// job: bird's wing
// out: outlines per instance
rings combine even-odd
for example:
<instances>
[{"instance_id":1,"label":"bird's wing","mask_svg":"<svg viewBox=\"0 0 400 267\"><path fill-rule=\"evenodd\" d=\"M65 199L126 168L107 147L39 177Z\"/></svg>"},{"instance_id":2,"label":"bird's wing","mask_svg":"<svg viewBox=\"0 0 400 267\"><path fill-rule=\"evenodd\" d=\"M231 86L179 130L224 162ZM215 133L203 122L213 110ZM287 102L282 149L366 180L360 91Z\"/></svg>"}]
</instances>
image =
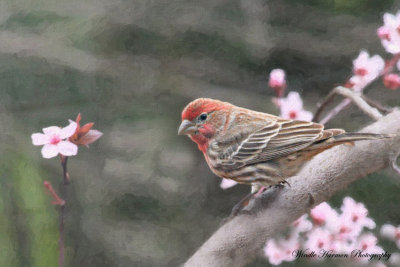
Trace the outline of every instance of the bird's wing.
<instances>
[{"instance_id":1,"label":"bird's wing","mask_svg":"<svg viewBox=\"0 0 400 267\"><path fill-rule=\"evenodd\" d=\"M287 120L279 119L277 120L268 120L264 127L252 133L248 133L234 138L236 142L231 142L228 144L216 141L210 148L210 150L219 148L218 159L219 165L228 165L235 168L241 167L245 165L268 161L285 156L302 149L308 146L318 140L326 138L333 134L323 130L323 125L316 123L303 121Z\"/></svg>"},{"instance_id":2,"label":"bird's wing","mask_svg":"<svg viewBox=\"0 0 400 267\"><path fill-rule=\"evenodd\" d=\"M307 147L311 144L318 140L325 139L331 136L330 132L325 133L321 124L311 122L290 120L280 122L276 122L281 126L277 134L270 139L267 146L255 156L251 158L245 159L246 164L250 164L280 158Z\"/></svg>"}]
</instances>

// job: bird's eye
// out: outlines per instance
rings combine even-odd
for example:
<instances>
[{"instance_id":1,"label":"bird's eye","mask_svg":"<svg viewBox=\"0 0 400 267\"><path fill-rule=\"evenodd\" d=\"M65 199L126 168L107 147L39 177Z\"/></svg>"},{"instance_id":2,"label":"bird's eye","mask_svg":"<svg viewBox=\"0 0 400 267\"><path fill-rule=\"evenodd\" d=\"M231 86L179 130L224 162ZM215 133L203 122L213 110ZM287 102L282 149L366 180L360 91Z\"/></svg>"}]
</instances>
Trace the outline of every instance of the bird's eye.
<instances>
[{"instance_id":1,"label":"bird's eye","mask_svg":"<svg viewBox=\"0 0 400 267\"><path fill-rule=\"evenodd\" d=\"M208 114L204 113L200 115L199 118L201 121L205 121L207 119L207 115Z\"/></svg>"}]
</instances>

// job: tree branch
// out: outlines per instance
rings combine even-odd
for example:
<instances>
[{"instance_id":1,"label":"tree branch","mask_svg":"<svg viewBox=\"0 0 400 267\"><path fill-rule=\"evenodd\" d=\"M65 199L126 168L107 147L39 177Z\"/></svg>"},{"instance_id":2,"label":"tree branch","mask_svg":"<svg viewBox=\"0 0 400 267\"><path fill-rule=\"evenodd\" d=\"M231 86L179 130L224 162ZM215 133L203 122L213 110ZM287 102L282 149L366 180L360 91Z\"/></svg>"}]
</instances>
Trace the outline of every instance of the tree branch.
<instances>
[{"instance_id":1,"label":"tree branch","mask_svg":"<svg viewBox=\"0 0 400 267\"><path fill-rule=\"evenodd\" d=\"M292 187L274 188L270 189L253 202L253 211L247 214L241 214L233 218L218 229L194 254L185 264L185 266L243 266L252 260L261 250L267 240L303 214L307 212L315 205L327 200L335 193L345 188L351 183L369 174L387 167L392 159L400 149L400 109L395 110L362 130L362 132L379 133L392 133L397 134L396 138L376 141L359 141L353 146L341 145L326 151L317 156L301 170L299 174L288 179Z\"/></svg>"},{"instance_id":2,"label":"tree branch","mask_svg":"<svg viewBox=\"0 0 400 267\"><path fill-rule=\"evenodd\" d=\"M355 91L348 88L341 86L339 86L335 88L335 92L352 100L352 102L358 106L361 110L372 118L372 119L377 120L382 117L382 114L375 108L369 105L362 97L362 93L356 92Z\"/></svg>"}]
</instances>

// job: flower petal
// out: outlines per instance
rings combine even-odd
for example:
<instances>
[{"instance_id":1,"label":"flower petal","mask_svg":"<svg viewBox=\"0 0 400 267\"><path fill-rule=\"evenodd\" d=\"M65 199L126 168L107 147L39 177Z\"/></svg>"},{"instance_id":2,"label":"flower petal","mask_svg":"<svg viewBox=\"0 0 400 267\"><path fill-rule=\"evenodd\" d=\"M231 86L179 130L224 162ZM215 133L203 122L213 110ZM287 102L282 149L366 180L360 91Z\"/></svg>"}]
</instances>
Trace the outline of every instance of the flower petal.
<instances>
[{"instance_id":1,"label":"flower petal","mask_svg":"<svg viewBox=\"0 0 400 267\"><path fill-rule=\"evenodd\" d=\"M388 224L385 224L381 226L380 233L382 236L393 240L395 239L396 229L396 227L392 225Z\"/></svg>"},{"instance_id":2,"label":"flower petal","mask_svg":"<svg viewBox=\"0 0 400 267\"><path fill-rule=\"evenodd\" d=\"M299 93L297 92L290 92L287 97L288 104L290 105L292 109L302 109L303 107L303 103Z\"/></svg>"},{"instance_id":3,"label":"flower petal","mask_svg":"<svg viewBox=\"0 0 400 267\"><path fill-rule=\"evenodd\" d=\"M35 133L31 135L33 145L39 146L40 145L48 144L50 142L50 138L46 135L41 133Z\"/></svg>"},{"instance_id":4,"label":"flower petal","mask_svg":"<svg viewBox=\"0 0 400 267\"><path fill-rule=\"evenodd\" d=\"M234 181L235 180L227 179L222 179L220 186L223 190L225 190L236 185L238 183Z\"/></svg>"},{"instance_id":5,"label":"flower petal","mask_svg":"<svg viewBox=\"0 0 400 267\"><path fill-rule=\"evenodd\" d=\"M86 145L90 144L94 142L98 139L103 135L103 133L97 130L89 130L86 134L79 139L79 144Z\"/></svg>"},{"instance_id":6,"label":"flower petal","mask_svg":"<svg viewBox=\"0 0 400 267\"><path fill-rule=\"evenodd\" d=\"M80 126L79 135L84 135L90 131L94 124L95 123L91 122L86 124L81 127Z\"/></svg>"},{"instance_id":7,"label":"flower petal","mask_svg":"<svg viewBox=\"0 0 400 267\"><path fill-rule=\"evenodd\" d=\"M57 156L59 152L57 146L52 144L45 144L42 149L41 151L43 158L51 158Z\"/></svg>"},{"instance_id":8,"label":"flower petal","mask_svg":"<svg viewBox=\"0 0 400 267\"><path fill-rule=\"evenodd\" d=\"M394 27L397 25L396 18L393 14L387 13L385 13L383 17L384 22L385 26Z\"/></svg>"},{"instance_id":9,"label":"flower petal","mask_svg":"<svg viewBox=\"0 0 400 267\"><path fill-rule=\"evenodd\" d=\"M60 138L63 139L67 138L71 136L75 133L77 127L77 123L72 121L69 122L71 123L67 126L61 129L59 135L60 133Z\"/></svg>"},{"instance_id":10,"label":"flower petal","mask_svg":"<svg viewBox=\"0 0 400 267\"><path fill-rule=\"evenodd\" d=\"M59 128L61 127L53 126L49 126L51 127L43 128L43 132L45 135L49 135L49 136L57 134L58 135L61 129Z\"/></svg>"},{"instance_id":11,"label":"flower petal","mask_svg":"<svg viewBox=\"0 0 400 267\"><path fill-rule=\"evenodd\" d=\"M73 156L77 154L78 149L77 145L74 144L68 141L62 141L58 143L57 146L59 153L65 156Z\"/></svg>"},{"instance_id":12,"label":"flower petal","mask_svg":"<svg viewBox=\"0 0 400 267\"><path fill-rule=\"evenodd\" d=\"M305 110L300 110L299 113L298 118L296 118L297 120L310 121L312 120L313 116L314 115L310 112Z\"/></svg>"}]
</instances>

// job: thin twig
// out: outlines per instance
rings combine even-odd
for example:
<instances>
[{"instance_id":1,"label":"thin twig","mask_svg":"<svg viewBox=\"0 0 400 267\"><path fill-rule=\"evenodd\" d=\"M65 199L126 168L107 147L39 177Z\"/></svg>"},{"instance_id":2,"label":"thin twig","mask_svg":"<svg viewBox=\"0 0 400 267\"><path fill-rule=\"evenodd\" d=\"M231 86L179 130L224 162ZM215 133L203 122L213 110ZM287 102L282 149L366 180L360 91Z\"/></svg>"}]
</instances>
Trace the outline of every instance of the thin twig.
<instances>
[{"instance_id":1,"label":"thin twig","mask_svg":"<svg viewBox=\"0 0 400 267\"><path fill-rule=\"evenodd\" d=\"M363 94L360 96L371 106L377 109L382 112L387 113L391 112L394 109L392 108L386 107L375 101L369 98Z\"/></svg>"},{"instance_id":2,"label":"thin twig","mask_svg":"<svg viewBox=\"0 0 400 267\"><path fill-rule=\"evenodd\" d=\"M314 122L319 122L320 117L325 107L330 104L333 100L336 94L333 89L321 103L319 103L316 111L312 120Z\"/></svg>"},{"instance_id":3,"label":"thin twig","mask_svg":"<svg viewBox=\"0 0 400 267\"><path fill-rule=\"evenodd\" d=\"M60 207L60 217L59 236L60 234L59 241L59 267L63 267L64 261L64 221L65 209L65 205L64 205Z\"/></svg>"},{"instance_id":4,"label":"thin twig","mask_svg":"<svg viewBox=\"0 0 400 267\"><path fill-rule=\"evenodd\" d=\"M60 207L60 215L59 236L59 267L63 267L64 263L64 226L65 208L65 204ZM69 183L69 175L67 171L67 167L68 157L64 156L61 156L61 164L63 171L63 179L61 183L60 184L60 190L62 199L66 202L67 194L67 187Z\"/></svg>"},{"instance_id":5,"label":"thin twig","mask_svg":"<svg viewBox=\"0 0 400 267\"><path fill-rule=\"evenodd\" d=\"M348 88L341 86L337 86L334 90L336 93L348 98L349 99L355 104L365 113L373 119L376 120L381 119L382 115L376 108L372 107L361 97L362 93L361 92L357 92Z\"/></svg>"},{"instance_id":6,"label":"thin twig","mask_svg":"<svg viewBox=\"0 0 400 267\"><path fill-rule=\"evenodd\" d=\"M339 113L343 110L348 107L352 104L351 100L346 98L328 113L319 123L324 124L325 124L329 121Z\"/></svg>"},{"instance_id":7,"label":"thin twig","mask_svg":"<svg viewBox=\"0 0 400 267\"><path fill-rule=\"evenodd\" d=\"M396 65L397 63L400 59L400 53L396 54L390 60L386 61L384 69L381 74L381 76L383 76L391 72Z\"/></svg>"},{"instance_id":8,"label":"thin twig","mask_svg":"<svg viewBox=\"0 0 400 267\"><path fill-rule=\"evenodd\" d=\"M357 92L351 89L342 86L338 86L331 91L328 96L321 104L313 120L318 119L323 109L322 107L326 105L333 100L334 96L337 94L342 95L348 99L345 99L328 113L320 122L320 123L324 124L337 115L341 111L347 107L353 102L355 104L365 113L375 120L376 120L382 117L382 115L376 107L370 106L367 102L362 96L362 92Z\"/></svg>"}]
</instances>

